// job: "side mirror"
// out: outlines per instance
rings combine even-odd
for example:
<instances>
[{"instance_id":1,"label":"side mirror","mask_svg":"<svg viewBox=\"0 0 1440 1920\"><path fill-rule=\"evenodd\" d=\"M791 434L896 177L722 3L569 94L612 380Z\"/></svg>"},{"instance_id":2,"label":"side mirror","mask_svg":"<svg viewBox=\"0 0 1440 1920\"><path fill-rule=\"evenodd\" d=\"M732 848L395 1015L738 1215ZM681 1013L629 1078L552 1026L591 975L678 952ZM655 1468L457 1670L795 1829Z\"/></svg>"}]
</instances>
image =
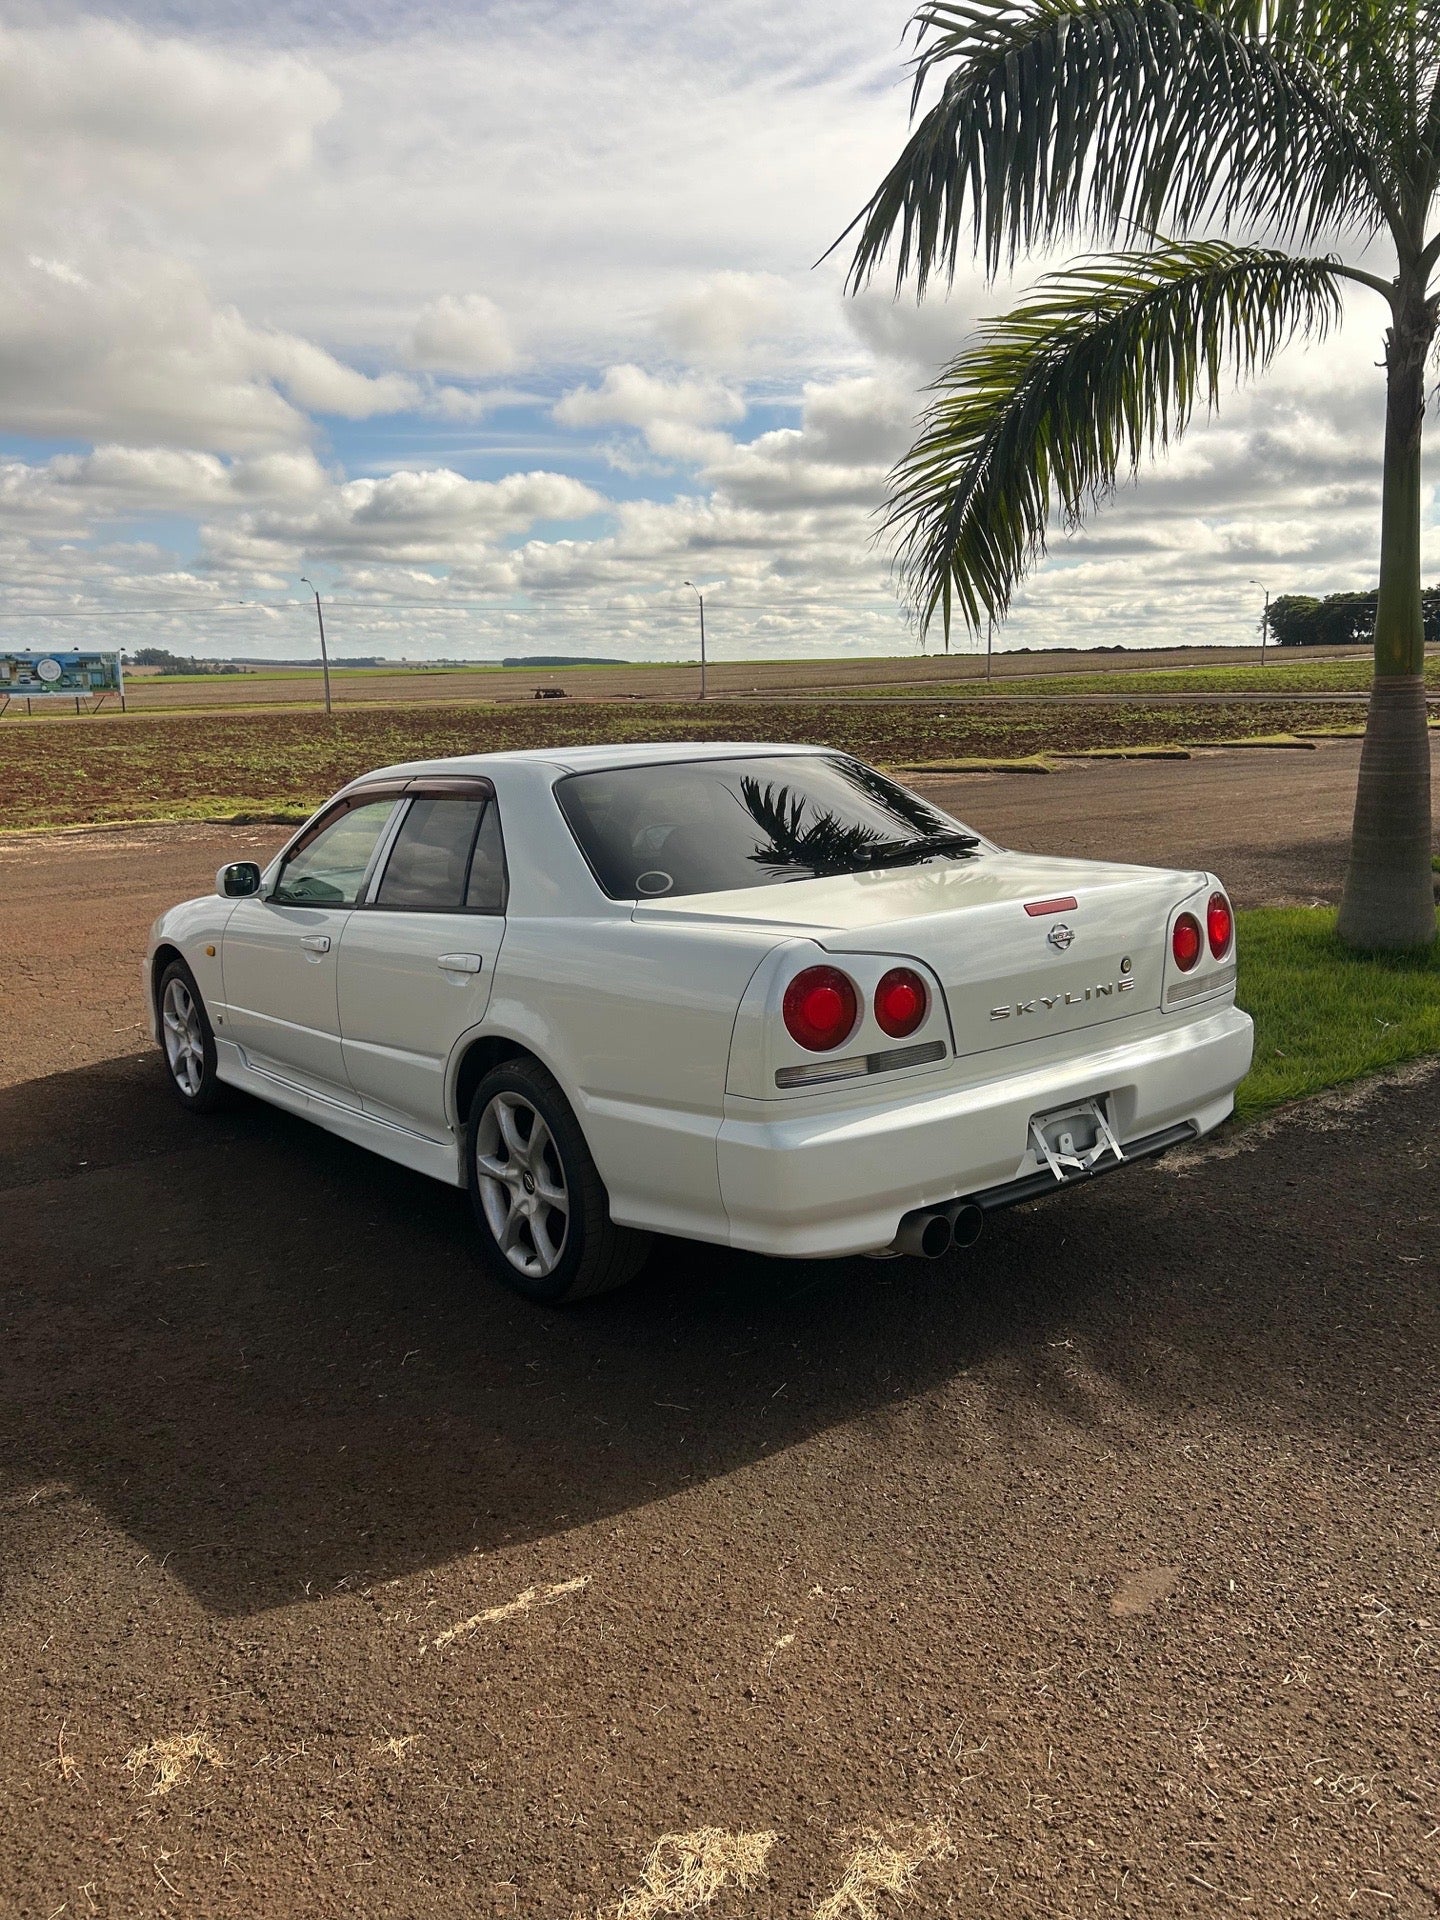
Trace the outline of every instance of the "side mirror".
<instances>
[{"instance_id":1,"label":"side mirror","mask_svg":"<svg viewBox=\"0 0 1440 1920\"><path fill-rule=\"evenodd\" d=\"M252 861L240 861L227 864L219 869L216 879L216 890L220 895L230 898L252 896L258 892L261 884L261 867Z\"/></svg>"}]
</instances>

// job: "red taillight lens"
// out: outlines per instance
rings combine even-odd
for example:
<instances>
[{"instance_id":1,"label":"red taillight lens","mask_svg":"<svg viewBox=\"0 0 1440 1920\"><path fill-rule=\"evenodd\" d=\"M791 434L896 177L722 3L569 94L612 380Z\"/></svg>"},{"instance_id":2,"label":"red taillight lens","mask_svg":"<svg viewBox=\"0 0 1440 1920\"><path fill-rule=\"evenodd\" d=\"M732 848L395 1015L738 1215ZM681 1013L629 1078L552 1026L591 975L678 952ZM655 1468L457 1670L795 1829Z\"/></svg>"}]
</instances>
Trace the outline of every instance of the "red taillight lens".
<instances>
[{"instance_id":1,"label":"red taillight lens","mask_svg":"<svg viewBox=\"0 0 1440 1920\"><path fill-rule=\"evenodd\" d=\"M853 1030L860 1009L855 986L848 977L833 967L817 966L803 970L789 985L784 996L783 1017L788 1032L798 1044L810 1051L825 1051L841 1044Z\"/></svg>"},{"instance_id":2,"label":"red taillight lens","mask_svg":"<svg viewBox=\"0 0 1440 1920\"><path fill-rule=\"evenodd\" d=\"M1193 915L1186 913L1180 916L1175 923L1172 936L1172 952L1175 963L1182 972L1193 970L1201 955L1203 940L1200 924Z\"/></svg>"},{"instance_id":3,"label":"red taillight lens","mask_svg":"<svg viewBox=\"0 0 1440 1920\"><path fill-rule=\"evenodd\" d=\"M876 988L874 1006L877 1023L887 1035L897 1038L908 1037L921 1025L928 1010L928 993L923 980L914 970L902 967L890 970L881 979Z\"/></svg>"},{"instance_id":4,"label":"red taillight lens","mask_svg":"<svg viewBox=\"0 0 1440 1920\"><path fill-rule=\"evenodd\" d=\"M1233 915L1228 899L1221 893L1217 892L1211 896L1207 906L1207 931L1210 950L1216 959L1222 958L1228 951L1232 941L1234 929Z\"/></svg>"}]
</instances>

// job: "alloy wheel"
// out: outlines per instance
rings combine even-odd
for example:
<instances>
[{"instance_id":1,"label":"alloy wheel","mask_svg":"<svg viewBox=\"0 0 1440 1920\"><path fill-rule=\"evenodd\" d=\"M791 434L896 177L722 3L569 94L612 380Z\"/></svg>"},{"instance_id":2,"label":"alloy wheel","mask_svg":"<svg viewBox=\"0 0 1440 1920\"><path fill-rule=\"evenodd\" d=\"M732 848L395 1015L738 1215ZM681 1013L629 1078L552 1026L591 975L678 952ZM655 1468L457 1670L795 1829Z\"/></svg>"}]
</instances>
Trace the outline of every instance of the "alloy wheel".
<instances>
[{"instance_id":1,"label":"alloy wheel","mask_svg":"<svg viewBox=\"0 0 1440 1920\"><path fill-rule=\"evenodd\" d=\"M544 1279L554 1272L563 1255L569 1230L570 1203L564 1168L550 1128L538 1110L522 1096L509 1091L497 1093L485 1108L475 1133L475 1172L485 1217L497 1246L511 1266L529 1279Z\"/></svg>"},{"instance_id":2,"label":"alloy wheel","mask_svg":"<svg viewBox=\"0 0 1440 1920\"><path fill-rule=\"evenodd\" d=\"M186 1096L193 1098L200 1092L205 1074L204 1035L199 1011L194 998L182 979L170 978L165 988L162 1006L162 1031L167 1062L175 1083Z\"/></svg>"}]
</instances>

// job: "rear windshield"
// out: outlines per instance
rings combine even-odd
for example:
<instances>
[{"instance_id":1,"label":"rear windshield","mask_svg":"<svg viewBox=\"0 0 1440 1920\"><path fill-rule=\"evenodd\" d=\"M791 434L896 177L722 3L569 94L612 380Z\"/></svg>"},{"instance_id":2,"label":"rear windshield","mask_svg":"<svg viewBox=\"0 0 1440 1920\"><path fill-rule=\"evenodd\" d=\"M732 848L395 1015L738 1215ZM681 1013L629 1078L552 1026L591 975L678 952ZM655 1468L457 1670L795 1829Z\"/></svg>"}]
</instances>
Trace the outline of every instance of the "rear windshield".
<instances>
[{"instance_id":1,"label":"rear windshield","mask_svg":"<svg viewBox=\"0 0 1440 1920\"><path fill-rule=\"evenodd\" d=\"M643 899L740 889L973 853L980 842L953 820L876 770L842 756L798 756L689 761L570 775L554 789L565 816L603 889L614 899Z\"/></svg>"}]
</instances>

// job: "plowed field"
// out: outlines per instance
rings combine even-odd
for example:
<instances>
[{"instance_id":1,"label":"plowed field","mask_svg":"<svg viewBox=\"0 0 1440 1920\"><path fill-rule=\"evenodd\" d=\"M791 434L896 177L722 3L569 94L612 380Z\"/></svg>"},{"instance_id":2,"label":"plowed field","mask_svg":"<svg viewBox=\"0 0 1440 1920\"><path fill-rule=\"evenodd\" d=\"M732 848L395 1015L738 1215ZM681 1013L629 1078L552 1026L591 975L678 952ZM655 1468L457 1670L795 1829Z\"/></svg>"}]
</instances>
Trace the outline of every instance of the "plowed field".
<instances>
[{"instance_id":1,"label":"plowed field","mask_svg":"<svg viewBox=\"0 0 1440 1920\"><path fill-rule=\"evenodd\" d=\"M332 716L278 711L182 717L119 716L65 721L15 722L0 728L0 825L12 828L142 819L201 817L244 810L282 813L308 809L355 775L373 767L417 758L596 742L760 740L830 744L879 763L1035 755L1171 743L1204 744L1282 732L1354 727L1359 716L1354 705L1236 703L1187 709L1142 705L983 710L978 705L719 703L689 710L671 704L591 705L558 711L468 706L347 711Z\"/></svg>"}]
</instances>

